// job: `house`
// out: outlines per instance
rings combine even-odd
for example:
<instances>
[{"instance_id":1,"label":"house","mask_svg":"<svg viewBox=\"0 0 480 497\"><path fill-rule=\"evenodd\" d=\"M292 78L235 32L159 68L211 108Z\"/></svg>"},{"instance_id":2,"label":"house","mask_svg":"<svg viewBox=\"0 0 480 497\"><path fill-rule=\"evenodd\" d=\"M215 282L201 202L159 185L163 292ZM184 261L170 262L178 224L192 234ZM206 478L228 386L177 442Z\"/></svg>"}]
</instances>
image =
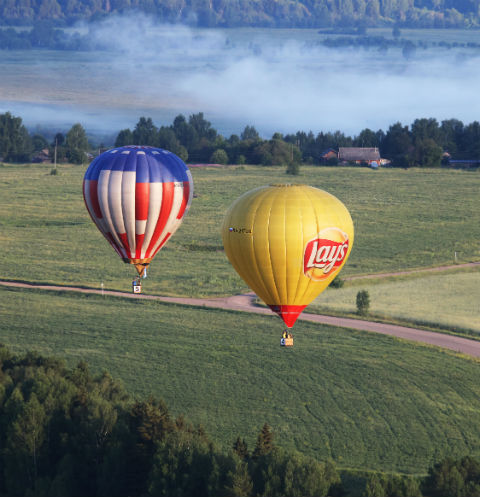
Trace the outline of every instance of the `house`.
<instances>
[{"instance_id":1,"label":"house","mask_svg":"<svg viewBox=\"0 0 480 497\"><path fill-rule=\"evenodd\" d=\"M367 148L359 147L340 147L338 154L338 159L340 163L352 163L352 162L357 164L366 163L370 165L374 161L378 164L383 164L378 147Z\"/></svg>"},{"instance_id":2,"label":"house","mask_svg":"<svg viewBox=\"0 0 480 497\"><path fill-rule=\"evenodd\" d=\"M338 159L338 155L337 151L332 148L329 148L323 152L320 156L320 159L322 163L326 163L333 159Z\"/></svg>"},{"instance_id":3,"label":"house","mask_svg":"<svg viewBox=\"0 0 480 497\"><path fill-rule=\"evenodd\" d=\"M47 148L46 148L44 149L43 149L37 153L36 153L32 159L32 163L51 163L52 159Z\"/></svg>"}]
</instances>

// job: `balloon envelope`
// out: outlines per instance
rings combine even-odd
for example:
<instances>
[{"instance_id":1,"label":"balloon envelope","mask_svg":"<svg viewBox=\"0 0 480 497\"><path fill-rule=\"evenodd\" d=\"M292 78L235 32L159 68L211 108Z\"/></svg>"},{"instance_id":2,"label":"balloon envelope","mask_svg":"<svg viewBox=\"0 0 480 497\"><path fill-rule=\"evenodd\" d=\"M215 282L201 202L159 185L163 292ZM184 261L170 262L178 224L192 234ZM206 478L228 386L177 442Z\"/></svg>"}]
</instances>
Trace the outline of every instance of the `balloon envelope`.
<instances>
[{"instance_id":1,"label":"balloon envelope","mask_svg":"<svg viewBox=\"0 0 480 497\"><path fill-rule=\"evenodd\" d=\"M94 222L124 262L134 264L140 276L152 259L181 224L184 215L188 209L193 195L193 184L191 175L185 163L173 153L158 148L142 146L125 146L106 151L91 162L85 174L83 185L83 193L86 206Z\"/></svg>"},{"instance_id":2,"label":"balloon envelope","mask_svg":"<svg viewBox=\"0 0 480 497\"><path fill-rule=\"evenodd\" d=\"M302 310L324 290L341 270L351 252L354 236L353 222L348 211L342 202L332 195L320 189L303 185L271 185L257 188L246 193L235 201L226 214L222 228L222 237L226 255L235 269L253 291L275 312L282 318L288 327L292 327Z\"/></svg>"}]
</instances>

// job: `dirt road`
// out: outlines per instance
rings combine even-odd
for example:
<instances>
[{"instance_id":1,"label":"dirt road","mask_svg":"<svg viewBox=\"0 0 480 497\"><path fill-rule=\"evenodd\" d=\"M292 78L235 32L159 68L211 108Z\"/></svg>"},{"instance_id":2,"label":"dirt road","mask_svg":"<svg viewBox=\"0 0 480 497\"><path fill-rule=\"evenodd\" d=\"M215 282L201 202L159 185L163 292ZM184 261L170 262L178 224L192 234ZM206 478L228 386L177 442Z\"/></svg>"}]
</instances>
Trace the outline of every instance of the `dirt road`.
<instances>
[{"instance_id":1,"label":"dirt road","mask_svg":"<svg viewBox=\"0 0 480 497\"><path fill-rule=\"evenodd\" d=\"M299 319L312 322L394 336L400 338L432 345L448 349L474 357L480 357L480 341L472 340L466 338L401 326L366 321L348 318L341 318L322 315L310 314L303 312ZM124 292L90 289L74 287L47 285L41 285L0 280L0 285L12 287L83 293L116 296L126 298L156 300L169 303L224 309L263 314L272 315L270 309L254 305L254 294L246 294L223 298L208 299L169 297L128 293Z\"/></svg>"},{"instance_id":2,"label":"dirt road","mask_svg":"<svg viewBox=\"0 0 480 497\"><path fill-rule=\"evenodd\" d=\"M444 266L440 266L436 267L419 269L385 273L381 273L365 275L356 275L350 276L343 278L345 281L349 281L363 279L376 279L392 277L397 276L408 275L421 273L440 272L450 270L462 268L480 267L480 262L470 262L472 263L467 263Z\"/></svg>"}]
</instances>

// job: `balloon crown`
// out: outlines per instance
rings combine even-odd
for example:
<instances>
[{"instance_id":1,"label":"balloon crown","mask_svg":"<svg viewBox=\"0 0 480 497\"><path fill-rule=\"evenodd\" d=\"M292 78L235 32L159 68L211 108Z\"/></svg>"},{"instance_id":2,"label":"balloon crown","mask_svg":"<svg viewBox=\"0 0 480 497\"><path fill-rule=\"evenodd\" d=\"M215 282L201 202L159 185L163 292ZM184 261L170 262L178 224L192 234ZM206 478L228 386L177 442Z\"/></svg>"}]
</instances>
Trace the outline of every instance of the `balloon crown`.
<instances>
[{"instance_id":1,"label":"balloon crown","mask_svg":"<svg viewBox=\"0 0 480 497\"><path fill-rule=\"evenodd\" d=\"M116 147L107 151L106 153L114 154L119 153L128 153L133 152L139 154L158 155L156 154L173 155L170 151L158 147L142 145L127 145L123 146Z\"/></svg>"},{"instance_id":2,"label":"balloon crown","mask_svg":"<svg viewBox=\"0 0 480 497\"><path fill-rule=\"evenodd\" d=\"M269 185L269 186L274 187L297 187L306 186L303 184L292 184L288 183L284 184L280 183L274 183Z\"/></svg>"},{"instance_id":3,"label":"balloon crown","mask_svg":"<svg viewBox=\"0 0 480 497\"><path fill-rule=\"evenodd\" d=\"M137 149L150 149L155 148L155 147L143 145L127 145L119 148Z\"/></svg>"}]
</instances>

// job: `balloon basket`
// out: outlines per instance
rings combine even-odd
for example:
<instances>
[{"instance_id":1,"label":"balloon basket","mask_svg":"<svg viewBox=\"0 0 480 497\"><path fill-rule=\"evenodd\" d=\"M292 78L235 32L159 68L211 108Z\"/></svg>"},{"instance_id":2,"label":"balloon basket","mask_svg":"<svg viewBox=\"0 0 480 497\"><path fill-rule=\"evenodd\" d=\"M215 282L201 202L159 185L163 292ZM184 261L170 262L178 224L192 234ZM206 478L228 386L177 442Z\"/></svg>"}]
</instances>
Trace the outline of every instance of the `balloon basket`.
<instances>
[{"instance_id":1,"label":"balloon basket","mask_svg":"<svg viewBox=\"0 0 480 497\"><path fill-rule=\"evenodd\" d=\"M135 294L140 294L141 292L141 284L139 281L135 280L132 283L132 292Z\"/></svg>"},{"instance_id":2,"label":"balloon basket","mask_svg":"<svg viewBox=\"0 0 480 497\"><path fill-rule=\"evenodd\" d=\"M280 344L283 347L293 347L293 337L283 338L282 336Z\"/></svg>"}]
</instances>

